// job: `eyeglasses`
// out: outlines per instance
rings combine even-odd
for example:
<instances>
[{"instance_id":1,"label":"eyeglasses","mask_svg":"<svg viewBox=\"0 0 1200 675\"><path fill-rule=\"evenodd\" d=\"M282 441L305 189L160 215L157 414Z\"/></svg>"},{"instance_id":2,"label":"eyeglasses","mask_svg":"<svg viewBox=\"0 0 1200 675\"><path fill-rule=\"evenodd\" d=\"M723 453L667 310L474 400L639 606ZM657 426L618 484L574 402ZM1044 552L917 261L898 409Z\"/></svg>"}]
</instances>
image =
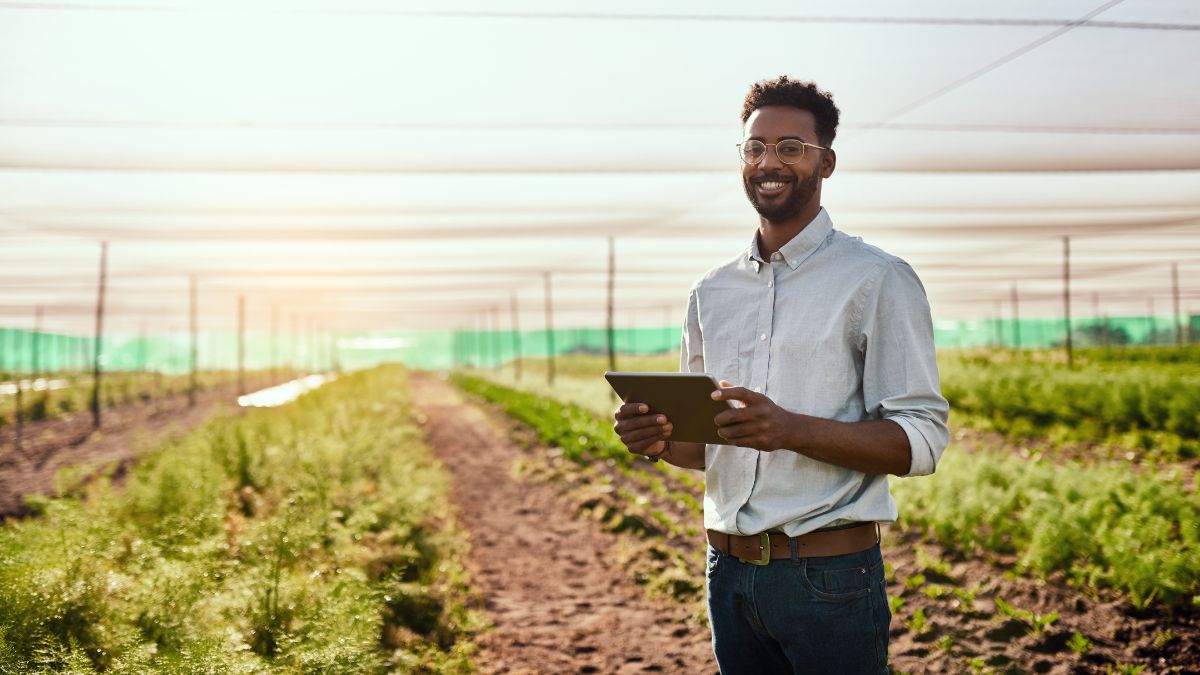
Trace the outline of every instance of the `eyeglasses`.
<instances>
[{"instance_id":1,"label":"eyeglasses","mask_svg":"<svg viewBox=\"0 0 1200 675\"><path fill-rule=\"evenodd\" d=\"M786 139L774 144L767 144L757 140L751 140L737 144L739 155L744 163L752 165L757 164L765 158L768 147L774 147L777 156L782 163L790 165L798 162L803 158L806 146L815 148L819 150L826 150L827 148L811 144L795 139Z\"/></svg>"}]
</instances>

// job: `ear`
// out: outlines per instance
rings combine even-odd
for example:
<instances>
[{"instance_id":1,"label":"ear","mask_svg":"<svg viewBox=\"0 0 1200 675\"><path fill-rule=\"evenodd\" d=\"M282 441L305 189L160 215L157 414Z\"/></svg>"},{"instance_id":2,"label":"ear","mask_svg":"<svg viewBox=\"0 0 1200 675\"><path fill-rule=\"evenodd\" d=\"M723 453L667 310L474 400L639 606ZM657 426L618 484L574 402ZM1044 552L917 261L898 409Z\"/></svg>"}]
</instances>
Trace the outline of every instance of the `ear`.
<instances>
[{"instance_id":1,"label":"ear","mask_svg":"<svg viewBox=\"0 0 1200 675\"><path fill-rule=\"evenodd\" d=\"M833 173L836 167L836 152L831 148L822 152L820 171L821 178L829 178Z\"/></svg>"}]
</instances>

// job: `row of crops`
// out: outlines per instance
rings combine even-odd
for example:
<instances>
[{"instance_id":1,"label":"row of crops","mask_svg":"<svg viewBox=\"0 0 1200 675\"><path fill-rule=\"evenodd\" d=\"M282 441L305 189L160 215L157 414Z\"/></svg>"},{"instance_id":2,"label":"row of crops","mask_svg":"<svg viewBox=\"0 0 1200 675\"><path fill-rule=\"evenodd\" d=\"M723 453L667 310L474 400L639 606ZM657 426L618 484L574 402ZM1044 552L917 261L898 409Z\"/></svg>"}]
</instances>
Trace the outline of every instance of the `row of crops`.
<instances>
[{"instance_id":1,"label":"row of crops","mask_svg":"<svg viewBox=\"0 0 1200 675\"><path fill-rule=\"evenodd\" d=\"M88 411L91 403L93 381L91 373L70 373L52 374L33 382L26 380L19 385L17 379L5 379L5 373L0 373L0 382L8 382L9 386L0 395L0 428L14 424L18 417L27 422L58 418L75 413ZM190 375L166 375L155 372L132 371L105 373L101 381L100 402L103 409L134 402L145 402L185 394L191 385ZM237 370L198 372L196 380L197 389L202 391L238 382ZM244 374L248 382L264 382L272 378L286 379L295 375L290 371L251 371ZM16 396L16 386L21 386L21 397Z\"/></svg>"},{"instance_id":2,"label":"row of crops","mask_svg":"<svg viewBox=\"0 0 1200 675\"><path fill-rule=\"evenodd\" d=\"M446 477L425 447L411 418L403 368L384 367L344 377L285 406L218 418L150 454L116 487L104 479L60 486L63 498L36 498L31 505L38 516L8 523L0 532L0 672L177 672L456 672L470 670L471 633L480 619L465 607L470 592L461 562L464 551L446 496Z\"/></svg>"},{"instance_id":3,"label":"row of crops","mask_svg":"<svg viewBox=\"0 0 1200 675\"><path fill-rule=\"evenodd\" d=\"M1167 449L1155 455L1162 461L1132 470L1125 461L1028 459L1006 447L975 447L968 453L952 442L933 479L893 479L893 489L903 521L970 555L1015 555L1018 571L1043 578L1058 572L1081 589L1107 588L1120 594L1138 608L1158 602L1170 607L1200 607L1200 493L1178 465L1169 461L1179 454ZM1075 403L1085 395L1094 403L1128 396L1126 388L1137 388L1148 399L1174 401L1200 398L1200 389L1190 384L1200 377L1200 367L1165 354L1159 360L1121 368L1098 349L1089 362L1070 371L1044 356L1008 352L943 354L941 360L945 393L961 419L987 419L991 427L1016 436L1078 424ZM616 402L601 375L607 363L598 357L578 357L559 364L556 385L548 390L533 364L526 364L524 379L516 381L509 372L491 371L458 379L462 387L503 405L510 414L537 429L545 442L561 447L565 456L581 462L599 460L627 466L629 457L611 429L611 412ZM1177 440L1176 448L1192 448L1197 438L1183 427L1167 427L1173 418L1110 419L1111 426L1095 426L1092 441L1121 444L1131 431L1157 438L1159 433ZM1048 411L1026 426L992 410L992 392L1020 389L1025 409ZM631 370L675 370L673 356L623 360L621 368ZM1193 422L1200 413L1200 399L1187 411ZM700 505L691 499L695 523L700 519ZM1158 377L1142 379L1150 371Z\"/></svg>"}]
</instances>

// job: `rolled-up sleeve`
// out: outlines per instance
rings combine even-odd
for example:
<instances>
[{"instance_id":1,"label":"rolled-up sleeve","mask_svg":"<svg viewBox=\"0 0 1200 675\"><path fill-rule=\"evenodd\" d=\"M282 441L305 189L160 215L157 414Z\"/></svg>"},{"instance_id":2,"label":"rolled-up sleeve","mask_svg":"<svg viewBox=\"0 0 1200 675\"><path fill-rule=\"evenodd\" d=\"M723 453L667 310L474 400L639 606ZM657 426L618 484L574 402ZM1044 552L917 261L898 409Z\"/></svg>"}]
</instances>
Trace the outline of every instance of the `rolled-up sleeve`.
<instances>
[{"instance_id":1,"label":"rolled-up sleeve","mask_svg":"<svg viewBox=\"0 0 1200 675\"><path fill-rule=\"evenodd\" d=\"M913 269L903 261L895 260L888 263L876 283L868 287L859 328L860 344L863 350L863 393L866 412L870 418L891 420L897 423L907 435L911 451L911 464L905 476L932 475L948 443L948 403L942 395L937 367L930 310L923 286Z\"/></svg>"}]
</instances>

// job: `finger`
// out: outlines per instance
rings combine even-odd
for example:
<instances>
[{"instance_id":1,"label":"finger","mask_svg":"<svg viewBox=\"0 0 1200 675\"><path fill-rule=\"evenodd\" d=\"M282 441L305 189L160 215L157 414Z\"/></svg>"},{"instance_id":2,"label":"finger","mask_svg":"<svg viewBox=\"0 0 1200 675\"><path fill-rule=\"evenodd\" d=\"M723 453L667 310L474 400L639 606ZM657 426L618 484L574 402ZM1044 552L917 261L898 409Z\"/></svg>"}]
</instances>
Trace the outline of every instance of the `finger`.
<instances>
[{"instance_id":1,"label":"finger","mask_svg":"<svg viewBox=\"0 0 1200 675\"><path fill-rule=\"evenodd\" d=\"M738 423L718 427L718 435L727 440L733 442L749 438L755 435L755 429L752 425L744 423Z\"/></svg>"},{"instance_id":2,"label":"finger","mask_svg":"<svg viewBox=\"0 0 1200 675\"><path fill-rule=\"evenodd\" d=\"M614 413L614 417L618 419L625 419L648 413L649 409L646 404L637 402L628 402L618 407Z\"/></svg>"},{"instance_id":3,"label":"finger","mask_svg":"<svg viewBox=\"0 0 1200 675\"><path fill-rule=\"evenodd\" d=\"M722 426L726 426L739 423L745 421L751 413L747 412L745 408L733 408L721 412L714 416L714 422L718 427Z\"/></svg>"},{"instance_id":4,"label":"finger","mask_svg":"<svg viewBox=\"0 0 1200 675\"><path fill-rule=\"evenodd\" d=\"M764 396L743 387L728 387L713 392L711 396L715 400L735 400L744 402L748 404L758 400Z\"/></svg>"},{"instance_id":5,"label":"finger","mask_svg":"<svg viewBox=\"0 0 1200 675\"><path fill-rule=\"evenodd\" d=\"M659 446L662 442L660 439L647 442L642 442L628 446L629 452L641 455L654 455L661 451L661 447L657 448L654 446Z\"/></svg>"},{"instance_id":6,"label":"finger","mask_svg":"<svg viewBox=\"0 0 1200 675\"><path fill-rule=\"evenodd\" d=\"M643 429L630 432L621 436L621 440L628 446L648 440L654 441L663 440L670 435L671 428L666 428L655 427L647 429Z\"/></svg>"},{"instance_id":7,"label":"finger","mask_svg":"<svg viewBox=\"0 0 1200 675\"><path fill-rule=\"evenodd\" d=\"M657 415L647 414L634 417L622 419L614 424L614 429L619 435L623 435L624 433L650 427L661 427L672 423L665 415Z\"/></svg>"}]
</instances>

